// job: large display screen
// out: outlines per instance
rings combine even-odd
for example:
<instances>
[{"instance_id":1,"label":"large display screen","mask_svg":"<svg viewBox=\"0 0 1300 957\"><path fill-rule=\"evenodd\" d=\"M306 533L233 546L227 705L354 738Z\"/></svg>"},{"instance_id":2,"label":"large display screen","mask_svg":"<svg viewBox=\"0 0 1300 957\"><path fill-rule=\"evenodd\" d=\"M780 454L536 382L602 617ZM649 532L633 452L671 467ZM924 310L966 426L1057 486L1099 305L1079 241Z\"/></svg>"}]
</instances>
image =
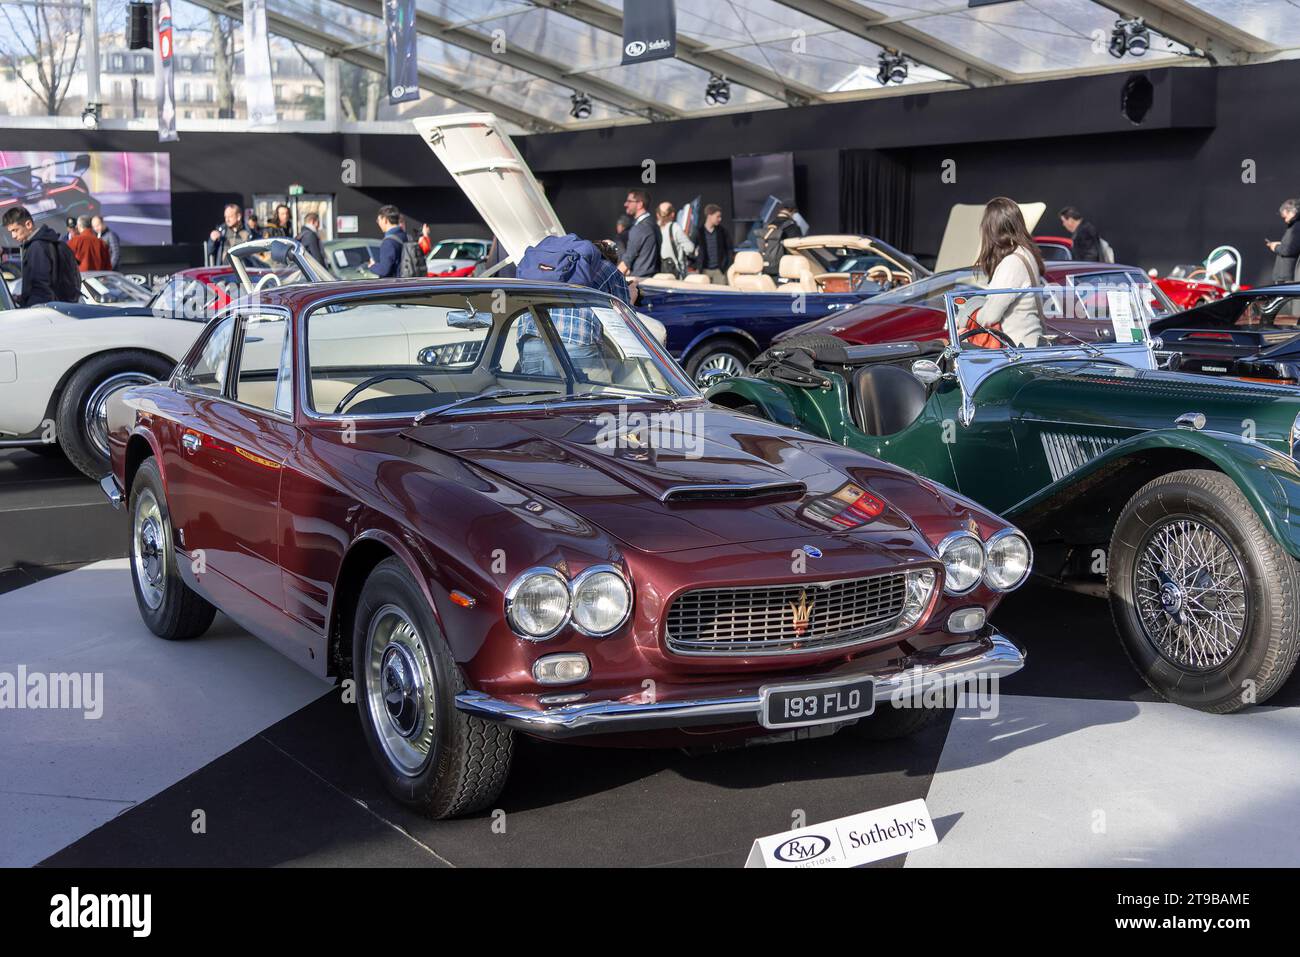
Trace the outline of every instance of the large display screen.
<instances>
[{"instance_id":1,"label":"large display screen","mask_svg":"<svg viewBox=\"0 0 1300 957\"><path fill-rule=\"evenodd\" d=\"M161 152L98 152L0 151L0 214L18 204L28 209L37 225L45 224L63 234L67 217L102 215L124 245L164 245L172 242L172 229L169 155ZM7 234L1 234L0 241L10 244Z\"/></svg>"},{"instance_id":2,"label":"large display screen","mask_svg":"<svg viewBox=\"0 0 1300 957\"><path fill-rule=\"evenodd\" d=\"M731 159L733 198L733 215L736 220L753 221L760 218L764 203L770 195L782 200L793 200L795 191L793 154L789 152L782 153L733 155Z\"/></svg>"}]
</instances>

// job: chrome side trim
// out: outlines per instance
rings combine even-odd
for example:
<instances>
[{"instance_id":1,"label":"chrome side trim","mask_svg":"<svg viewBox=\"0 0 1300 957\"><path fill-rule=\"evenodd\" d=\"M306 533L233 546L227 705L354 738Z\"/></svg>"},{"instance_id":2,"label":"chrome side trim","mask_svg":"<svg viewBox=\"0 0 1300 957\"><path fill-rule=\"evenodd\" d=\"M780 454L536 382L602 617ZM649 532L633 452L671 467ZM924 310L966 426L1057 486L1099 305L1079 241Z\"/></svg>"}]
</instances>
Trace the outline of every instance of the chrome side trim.
<instances>
[{"instance_id":1,"label":"chrome side trim","mask_svg":"<svg viewBox=\"0 0 1300 957\"><path fill-rule=\"evenodd\" d=\"M803 683L771 681L755 691L733 696L658 702L592 701L538 710L507 702L476 691L466 691L456 696L457 709L485 720L501 722L514 729L553 738L615 732L636 732L698 725L759 724L764 695L769 687L776 686L786 689ZM820 676L807 682L810 688L869 678L875 679L874 698L877 702L887 700L897 692L907 695L918 685L936 680L978 675L1006 677L1022 669L1026 656L1010 641L994 631L981 640L958 639L953 646L970 647L974 654L944 657L944 649L907 659L902 670L879 674L867 672ZM799 725L782 725L782 730Z\"/></svg>"},{"instance_id":2,"label":"chrome side trim","mask_svg":"<svg viewBox=\"0 0 1300 957\"><path fill-rule=\"evenodd\" d=\"M99 483L101 489L104 493L115 510L120 509L124 501L124 494L114 475L110 473L102 477Z\"/></svg>"}]
</instances>

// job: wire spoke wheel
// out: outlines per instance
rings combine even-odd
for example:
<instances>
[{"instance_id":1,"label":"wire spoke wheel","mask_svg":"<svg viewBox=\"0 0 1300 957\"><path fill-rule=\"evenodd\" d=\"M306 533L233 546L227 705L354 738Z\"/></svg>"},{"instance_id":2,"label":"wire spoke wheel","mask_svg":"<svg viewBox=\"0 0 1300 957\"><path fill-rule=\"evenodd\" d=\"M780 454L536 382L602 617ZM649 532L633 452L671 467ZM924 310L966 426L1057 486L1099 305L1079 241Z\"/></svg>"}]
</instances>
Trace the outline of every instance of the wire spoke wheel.
<instances>
[{"instance_id":1,"label":"wire spoke wheel","mask_svg":"<svg viewBox=\"0 0 1300 957\"><path fill-rule=\"evenodd\" d=\"M1228 540L1213 527L1189 516L1174 516L1151 527L1140 546L1133 572L1133 592L1138 618L1148 641L1166 660L1187 671L1202 673L1216 670L1229 661L1241 645L1250 623L1251 611L1242 563Z\"/></svg>"}]
</instances>

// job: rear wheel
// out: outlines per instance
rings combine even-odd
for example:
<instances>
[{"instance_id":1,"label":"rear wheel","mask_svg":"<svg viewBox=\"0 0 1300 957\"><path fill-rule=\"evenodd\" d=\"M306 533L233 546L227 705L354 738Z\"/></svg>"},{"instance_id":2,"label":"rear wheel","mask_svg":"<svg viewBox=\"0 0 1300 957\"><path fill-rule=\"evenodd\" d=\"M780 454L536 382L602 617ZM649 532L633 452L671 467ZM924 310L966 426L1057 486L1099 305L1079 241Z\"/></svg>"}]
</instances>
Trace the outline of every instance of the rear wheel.
<instances>
[{"instance_id":1,"label":"rear wheel","mask_svg":"<svg viewBox=\"0 0 1300 957\"><path fill-rule=\"evenodd\" d=\"M360 716L366 741L387 788L400 801L433 818L445 818L481 810L496 800L507 779L513 748L513 732L504 726L469 716L455 708L455 697L466 688L423 594L402 562L392 557L378 565L365 583L353 622L353 658Z\"/></svg>"},{"instance_id":2,"label":"rear wheel","mask_svg":"<svg viewBox=\"0 0 1300 957\"><path fill-rule=\"evenodd\" d=\"M1259 520L1235 484L1221 473L1205 470L1186 470L1163 476L1145 485L1126 505L1117 522L1111 543L1108 582L1111 608L1124 649L1143 679L1166 700L1207 712L1229 713L1266 700L1280 688L1294 669L1300 646L1300 578L1296 563Z\"/></svg>"},{"instance_id":3,"label":"rear wheel","mask_svg":"<svg viewBox=\"0 0 1300 957\"><path fill-rule=\"evenodd\" d=\"M197 637L209 629L217 610L191 588L180 576L173 544L173 534L161 477L155 459L149 458L140 465L133 479L130 496L130 562L134 592L142 618L154 634L169 641Z\"/></svg>"},{"instance_id":4,"label":"rear wheel","mask_svg":"<svg viewBox=\"0 0 1300 957\"><path fill-rule=\"evenodd\" d=\"M729 339L720 339L702 344L687 358L686 371L693 380L699 383L706 374L715 371L734 377L743 375L754 353L745 345L737 340Z\"/></svg>"},{"instance_id":5,"label":"rear wheel","mask_svg":"<svg viewBox=\"0 0 1300 957\"><path fill-rule=\"evenodd\" d=\"M61 393L56 413L56 432L59 445L73 465L89 477L97 480L109 471L107 404L110 395L120 388L151 383L167 377L173 368L170 362L155 355L135 350L97 355L84 363L70 378Z\"/></svg>"}]
</instances>

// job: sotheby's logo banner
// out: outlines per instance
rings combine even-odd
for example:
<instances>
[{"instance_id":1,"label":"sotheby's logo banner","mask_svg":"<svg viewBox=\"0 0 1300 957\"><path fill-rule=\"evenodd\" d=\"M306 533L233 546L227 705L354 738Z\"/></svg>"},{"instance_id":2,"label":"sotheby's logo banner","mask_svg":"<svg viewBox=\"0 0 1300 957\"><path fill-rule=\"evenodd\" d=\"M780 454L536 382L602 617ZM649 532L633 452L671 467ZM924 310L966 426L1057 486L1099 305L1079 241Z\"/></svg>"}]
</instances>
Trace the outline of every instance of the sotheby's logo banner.
<instances>
[{"instance_id":1,"label":"sotheby's logo banner","mask_svg":"<svg viewBox=\"0 0 1300 957\"><path fill-rule=\"evenodd\" d=\"M911 801L758 839L753 843L745 868L777 868L781 867L836 868L852 867L937 844L938 839L924 799Z\"/></svg>"},{"instance_id":2,"label":"sotheby's logo banner","mask_svg":"<svg viewBox=\"0 0 1300 957\"><path fill-rule=\"evenodd\" d=\"M676 49L675 0L625 0L623 15L623 64L636 63L658 59L674 57Z\"/></svg>"},{"instance_id":3,"label":"sotheby's logo banner","mask_svg":"<svg viewBox=\"0 0 1300 957\"><path fill-rule=\"evenodd\" d=\"M385 0L383 9L386 35L386 61L389 102L393 104L419 99L419 89L415 0Z\"/></svg>"}]
</instances>

